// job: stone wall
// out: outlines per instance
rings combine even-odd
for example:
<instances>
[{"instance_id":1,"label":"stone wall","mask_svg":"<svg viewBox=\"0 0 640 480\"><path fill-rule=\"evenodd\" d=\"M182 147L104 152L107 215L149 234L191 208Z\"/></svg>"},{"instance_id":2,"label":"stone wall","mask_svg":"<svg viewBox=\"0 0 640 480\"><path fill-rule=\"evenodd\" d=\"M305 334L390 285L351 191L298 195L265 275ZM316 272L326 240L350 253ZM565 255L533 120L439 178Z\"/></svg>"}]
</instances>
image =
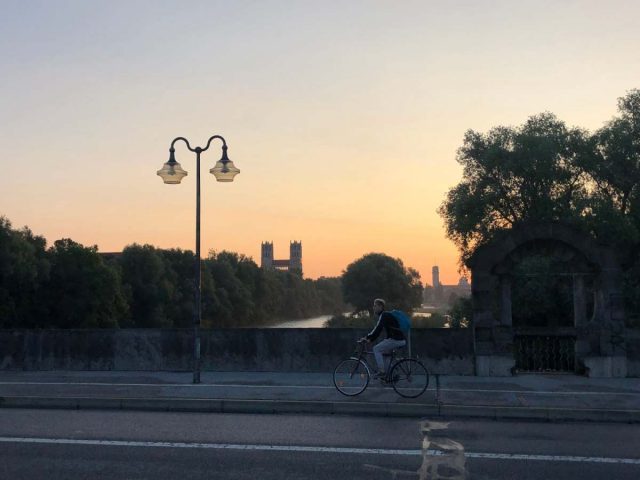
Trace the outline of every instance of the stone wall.
<instances>
[{"instance_id":1,"label":"stone wall","mask_svg":"<svg viewBox=\"0 0 640 480\"><path fill-rule=\"evenodd\" d=\"M192 329L50 330L44 330L0 330L0 370L106 370L189 371L192 367ZM224 329L220 330L202 330L202 369L213 371L297 371L320 372L332 371L337 362L353 353L356 340L368 332L358 329ZM473 345L470 329L417 329L412 331L412 349L433 373L457 375L473 375Z\"/></svg>"},{"instance_id":2,"label":"stone wall","mask_svg":"<svg viewBox=\"0 0 640 480\"><path fill-rule=\"evenodd\" d=\"M640 330L627 330L625 337L625 345L627 357L627 377L640 377Z\"/></svg>"}]
</instances>

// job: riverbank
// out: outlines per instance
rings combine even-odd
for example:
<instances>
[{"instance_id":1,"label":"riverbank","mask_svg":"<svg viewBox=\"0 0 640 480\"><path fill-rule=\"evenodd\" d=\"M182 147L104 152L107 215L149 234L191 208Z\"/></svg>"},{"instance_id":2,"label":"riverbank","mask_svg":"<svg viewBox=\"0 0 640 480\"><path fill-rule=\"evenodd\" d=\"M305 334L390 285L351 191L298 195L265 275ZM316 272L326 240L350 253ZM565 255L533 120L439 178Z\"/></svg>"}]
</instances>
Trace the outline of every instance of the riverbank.
<instances>
[{"instance_id":1,"label":"riverbank","mask_svg":"<svg viewBox=\"0 0 640 480\"><path fill-rule=\"evenodd\" d=\"M322 315L320 316L297 320L289 320L266 327L264 328L331 328L331 326L326 324L330 319L334 318L334 315ZM362 319L356 325L346 324L334 328L350 328L357 326L367 328L371 325L372 320L368 318ZM431 317L432 313L420 312L413 313L413 318L426 318ZM344 313L343 318L348 317L350 313Z\"/></svg>"},{"instance_id":2,"label":"riverbank","mask_svg":"<svg viewBox=\"0 0 640 480\"><path fill-rule=\"evenodd\" d=\"M266 327L269 328L325 328L325 322L332 318L334 315L322 315L320 316L304 319L295 320L291 320L280 323Z\"/></svg>"}]
</instances>

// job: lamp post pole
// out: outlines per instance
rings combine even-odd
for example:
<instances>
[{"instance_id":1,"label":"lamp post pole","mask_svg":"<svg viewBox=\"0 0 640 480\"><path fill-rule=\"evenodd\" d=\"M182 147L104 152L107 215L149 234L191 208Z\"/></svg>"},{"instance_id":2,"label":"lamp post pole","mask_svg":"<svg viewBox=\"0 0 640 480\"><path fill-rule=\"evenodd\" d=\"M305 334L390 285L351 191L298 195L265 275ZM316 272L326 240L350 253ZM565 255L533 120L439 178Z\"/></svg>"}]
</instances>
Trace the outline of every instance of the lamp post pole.
<instances>
[{"instance_id":1,"label":"lamp post pole","mask_svg":"<svg viewBox=\"0 0 640 480\"><path fill-rule=\"evenodd\" d=\"M169 159L157 173L166 184L179 184L187 173L175 159L175 144L179 141L183 141L186 145L188 150L196 154L196 244L194 278L195 282L195 303L193 325L193 384L200 384L201 358L201 336L200 331L202 315L201 294L201 283L202 267L200 246L201 242L201 178L200 174L201 154L209 148L213 140L218 138L222 143L222 157L210 171L219 182L232 182L234 178L240 171L227 156L227 147L225 139L217 134L209 138L205 147L192 148L185 137L177 137L171 142Z\"/></svg>"},{"instance_id":2,"label":"lamp post pole","mask_svg":"<svg viewBox=\"0 0 640 480\"><path fill-rule=\"evenodd\" d=\"M195 269L194 273L195 283L195 300L194 325L194 344L193 348L194 356L193 361L194 365L193 378L193 384L200 384L201 337L200 332L202 314L201 313L201 282L202 278L201 265L202 267L200 246L201 242L201 191L200 158L201 150L198 146L196 149L196 161L197 165L196 180L196 236Z\"/></svg>"}]
</instances>

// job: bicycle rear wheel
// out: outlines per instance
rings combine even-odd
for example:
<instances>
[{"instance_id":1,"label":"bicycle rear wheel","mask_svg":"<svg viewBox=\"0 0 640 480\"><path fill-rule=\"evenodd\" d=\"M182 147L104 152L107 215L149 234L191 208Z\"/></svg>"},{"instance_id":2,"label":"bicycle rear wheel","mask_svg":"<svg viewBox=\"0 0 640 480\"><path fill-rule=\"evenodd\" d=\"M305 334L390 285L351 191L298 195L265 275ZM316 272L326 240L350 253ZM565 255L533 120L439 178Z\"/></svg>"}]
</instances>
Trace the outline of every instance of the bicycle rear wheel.
<instances>
[{"instance_id":1,"label":"bicycle rear wheel","mask_svg":"<svg viewBox=\"0 0 640 480\"><path fill-rule=\"evenodd\" d=\"M370 378L370 374L368 366L361 360L357 358L349 358L339 363L334 370L333 377L334 384L338 391L344 395L349 396L354 396L360 394L367 388Z\"/></svg>"},{"instance_id":2,"label":"bicycle rear wheel","mask_svg":"<svg viewBox=\"0 0 640 480\"><path fill-rule=\"evenodd\" d=\"M390 377L394 390L403 397L408 398L415 398L421 395L427 389L429 381L429 375L427 369L420 361L410 358L399 360L394 366L390 373Z\"/></svg>"}]
</instances>

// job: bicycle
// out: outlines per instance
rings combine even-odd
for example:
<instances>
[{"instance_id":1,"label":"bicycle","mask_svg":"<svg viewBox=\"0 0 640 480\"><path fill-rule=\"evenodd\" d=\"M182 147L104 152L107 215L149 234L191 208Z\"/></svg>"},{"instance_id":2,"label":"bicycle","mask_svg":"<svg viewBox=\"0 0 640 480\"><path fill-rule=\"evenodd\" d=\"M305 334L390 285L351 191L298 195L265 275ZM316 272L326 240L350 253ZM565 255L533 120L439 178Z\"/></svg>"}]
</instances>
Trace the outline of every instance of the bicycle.
<instances>
[{"instance_id":1,"label":"bicycle","mask_svg":"<svg viewBox=\"0 0 640 480\"><path fill-rule=\"evenodd\" d=\"M388 372L381 380L383 384L391 384L396 393L405 398L415 398L421 395L427 389L429 381L429 373L427 369L418 358L408 357L396 357L396 348L391 352ZM340 362L334 370L333 377L334 385L339 392L346 396L355 396L360 394L368 387L371 377L371 372L366 357L373 357L373 351L365 349L366 340L359 340L354 355Z\"/></svg>"}]
</instances>

